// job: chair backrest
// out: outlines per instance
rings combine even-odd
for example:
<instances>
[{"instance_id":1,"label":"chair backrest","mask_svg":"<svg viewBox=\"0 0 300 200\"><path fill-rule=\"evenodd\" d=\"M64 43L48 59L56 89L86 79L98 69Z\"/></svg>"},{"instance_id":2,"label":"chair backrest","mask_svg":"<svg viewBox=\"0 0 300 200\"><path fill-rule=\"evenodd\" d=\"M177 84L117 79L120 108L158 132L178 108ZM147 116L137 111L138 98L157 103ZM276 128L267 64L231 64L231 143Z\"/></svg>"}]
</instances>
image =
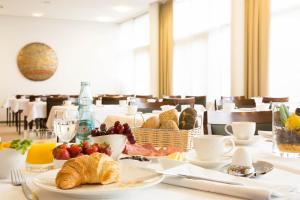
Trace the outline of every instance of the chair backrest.
<instances>
[{"instance_id":1,"label":"chair backrest","mask_svg":"<svg viewBox=\"0 0 300 200\"><path fill-rule=\"evenodd\" d=\"M226 101L234 102L235 100L239 100L246 99L245 96L221 96L221 100Z\"/></svg>"},{"instance_id":2,"label":"chair backrest","mask_svg":"<svg viewBox=\"0 0 300 200\"><path fill-rule=\"evenodd\" d=\"M119 104L119 101L122 100L127 100L127 97L121 96L103 96L102 99L102 104L105 105L111 104L115 105Z\"/></svg>"},{"instance_id":3,"label":"chair backrest","mask_svg":"<svg viewBox=\"0 0 300 200\"><path fill-rule=\"evenodd\" d=\"M206 107L206 96L186 96L186 98L190 98L194 97L195 99L195 104L202 105L205 107Z\"/></svg>"},{"instance_id":4,"label":"chair backrest","mask_svg":"<svg viewBox=\"0 0 300 200\"><path fill-rule=\"evenodd\" d=\"M181 98L181 95L174 95L166 96L168 95L163 95L163 98Z\"/></svg>"},{"instance_id":5,"label":"chair backrest","mask_svg":"<svg viewBox=\"0 0 300 200\"><path fill-rule=\"evenodd\" d=\"M144 98L148 99L153 98L153 95L137 95L134 97L139 98Z\"/></svg>"},{"instance_id":6,"label":"chair backrest","mask_svg":"<svg viewBox=\"0 0 300 200\"><path fill-rule=\"evenodd\" d=\"M64 96L66 97L61 97L62 96L58 97L47 97L47 101L46 99L47 105L47 120L52 107L55 106L62 105L64 101L68 99L68 97Z\"/></svg>"},{"instance_id":7,"label":"chair backrest","mask_svg":"<svg viewBox=\"0 0 300 200\"><path fill-rule=\"evenodd\" d=\"M160 107L164 105L168 105L167 103L163 102L140 102L138 101L137 103L138 107L138 111L144 113L152 113L153 110L161 110L161 108Z\"/></svg>"},{"instance_id":8,"label":"chair backrest","mask_svg":"<svg viewBox=\"0 0 300 200\"><path fill-rule=\"evenodd\" d=\"M255 100L253 99L241 99L237 100L234 100L234 102L237 108L255 108L256 106Z\"/></svg>"},{"instance_id":9,"label":"chair backrest","mask_svg":"<svg viewBox=\"0 0 300 200\"><path fill-rule=\"evenodd\" d=\"M47 101L47 96L41 95L29 95L29 100L30 102L34 102L36 98L41 98L41 101Z\"/></svg>"},{"instance_id":10,"label":"chair backrest","mask_svg":"<svg viewBox=\"0 0 300 200\"><path fill-rule=\"evenodd\" d=\"M170 105L177 105L176 109L179 111L183 110L181 108L182 105L191 105L189 106L194 107L195 102L195 98L193 97L189 98L163 98L163 102Z\"/></svg>"},{"instance_id":11,"label":"chair backrest","mask_svg":"<svg viewBox=\"0 0 300 200\"><path fill-rule=\"evenodd\" d=\"M262 99L263 103L280 102L288 102L289 101L289 97L263 97L263 101Z\"/></svg>"},{"instance_id":12,"label":"chair backrest","mask_svg":"<svg viewBox=\"0 0 300 200\"><path fill-rule=\"evenodd\" d=\"M212 111L208 111L207 114L207 123L210 130L212 134L225 134L225 132L224 128L226 124L230 124L232 122L244 121L251 122L256 122L256 133L258 129L259 130L263 130L270 131L272 130L272 111L268 111L248 112L230 112Z\"/></svg>"}]
</instances>

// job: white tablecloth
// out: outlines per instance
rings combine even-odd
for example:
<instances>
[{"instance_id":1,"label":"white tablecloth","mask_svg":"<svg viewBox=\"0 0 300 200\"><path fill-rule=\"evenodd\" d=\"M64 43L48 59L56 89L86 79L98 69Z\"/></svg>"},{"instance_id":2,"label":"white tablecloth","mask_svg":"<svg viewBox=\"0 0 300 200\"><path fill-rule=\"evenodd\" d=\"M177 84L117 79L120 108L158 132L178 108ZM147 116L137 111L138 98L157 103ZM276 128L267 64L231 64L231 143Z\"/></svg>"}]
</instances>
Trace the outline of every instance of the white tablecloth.
<instances>
[{"instance_id":1,"label":"white tablecloth","mask_svg":"<svg viewBox=\"0 0 300 200\"><path fill-rule=\"evenodd\" d=\"M262 141L250 147L253 154L256 159L261 160L267 160L275 165L275 169L269 173L255 179L258 180L281 184L292 185L296 186L300 188L300 159L291 159L281 158L276 156L272 154L272 143ZM113 198L119 200L123 199L138 200L142 199L145 200L154 200L152 199L165 200L169 199L176 200L197 200L201 199L206 200L236 200L240 198L238 198L212 193L189 189L165 184L161 183L151 188L132 192L127 194L119 198ZM11 199L25 200L21 187L12 186L8 180L0 180L0 199L10 200ZM31 187L36 191L38 195L40 200L60 199L61 200L71 200L71 198L48 192L40 190L31 184ZM300 196L295 196L294 200L300 199ZM294 171L298 168L298 172Z\"/></svg>"},{"instance_id":2,"label":"white tablecloth","mask_svg":"<svg viewBox=\"0 0 300 200\"><path fill-rule=\"evenodd\" d=\"M9 98L7 99L6 99L4 104L3 107L6 108L11 108L12 111L16 113L17 112L21 110L25 110L27 107L27 105L29 101L29 99L19 99L13 98Z\"/></svg>"},{"instance_id":3,"label":"white tablecloth","mask_svg":"<svg viewBox=\"0 0 300 200\"><path fill-rule=\"evenodd\" d=\"M78 106L71 105L67 106L61 105L63 106L53 106L50 111L47 121L46 126L51 129L53 128L53 123L55 118L55 114L57 114L59 118L63 118L64 115L66 111L74 111L78 110Z\"/></svg>"},{"instance_id":4,"label":"white tablecloth","mask_svg":"<svg viewBox=\"0 0 300 200\"><path fill-rule=\"evenodd\" d=\"M127 107L123 107L118 105L104 105L100 106L93 106L93 116L95 124L95 126L100 126L100 124L104 122L108 115L126 115L127 111ZM79 108L76 106L53 106L50 111L46 126L47 125L48 128L53 128L53 123L54 119L55 111L59 111L59 112L63 113L69 110L76 110Z\"/></svg>"},{"instance_id":5,"label":"white tablecloth","mask_svg":"<svg viewBox=\"0 0 300 200\"><path fill-rule=\"evenodd\" d=\"M33 120L40 118L46 118L47 116L47 103L45 102L41 102L42 101L38 102L30 102L27 104L27 108L24 111L24 116L27 116L27 121L30 122Z\"/></svg>"},{"instance_id":6,"label":"white tablecloth","mask_svg":"<svg viewBox=\"0 0 300 200\"><path fill-rule=\"evenodd\" d=\"M11 99L10 101L11 105L10 103L12 111L16 113L17 112L21 110L25 110L27 108L29 101L29 99Z\"/></svg>"}]
</instances>

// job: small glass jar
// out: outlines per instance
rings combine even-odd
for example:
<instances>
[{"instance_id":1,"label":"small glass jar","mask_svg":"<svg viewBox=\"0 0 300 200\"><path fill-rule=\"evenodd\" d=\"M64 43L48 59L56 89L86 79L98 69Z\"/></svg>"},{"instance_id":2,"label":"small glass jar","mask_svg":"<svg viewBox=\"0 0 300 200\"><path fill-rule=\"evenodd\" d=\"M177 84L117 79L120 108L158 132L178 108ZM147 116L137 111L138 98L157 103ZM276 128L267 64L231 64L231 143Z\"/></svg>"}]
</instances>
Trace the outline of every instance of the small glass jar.
<instances>
[{"instance_id":1,"label":"small glass jar","mask_svg":"<svg viewBox=\"0 0 300 200\"><path fill-rule=\"evenodd\" d=\"M299 126L300 128L300 118L297 114L297 107L295 104L281 103L276 103L278 104L273 104L272 108L273 116L273 124L272 128L273 136L273 152L277 155L282 157L295 158L300 158L300 129L296 128Z\"/></svg>"}]
</instances>

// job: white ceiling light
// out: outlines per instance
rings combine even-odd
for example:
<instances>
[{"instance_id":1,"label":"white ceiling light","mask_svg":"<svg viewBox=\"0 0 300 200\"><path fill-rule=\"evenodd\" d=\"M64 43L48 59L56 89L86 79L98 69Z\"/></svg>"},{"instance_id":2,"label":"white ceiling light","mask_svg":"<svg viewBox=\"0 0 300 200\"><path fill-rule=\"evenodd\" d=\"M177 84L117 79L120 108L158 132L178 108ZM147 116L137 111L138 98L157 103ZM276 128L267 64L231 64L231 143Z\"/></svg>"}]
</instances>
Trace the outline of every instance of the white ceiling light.
<instances>
[{"instance_id":1,"label":"white ceiling light","mask_svg":"<svg viewBox=\"0 0 300 200\"><path fill-rule=\"evenodd\" d=\"M36 17L41 17L45 14L38 12L36 12L31 14L33 15L31 16Z\"/></svg>"},{"instance_id":2,"label":"white ceiling light","mask_svg":"<svg viewBox=\"0 0 300 200\"><path fill-rule=\"evenodd\" d=\"M113 11L114 10L121 13L125 13L133 9L131 8L133 7L127 6L120 6L122 5L113 7Z\"/></svg>"},{"instance_id":3,"label":"white ceiling light","mask_svg":"<svg viewBox=\"0 0 300 200\"><path fill-rule=\"evenodd\" d=\"M113 20L113 18L108 16L100 16L96 17L96 20L100 22L112 22Z\"/></svg>"}]
</instances>

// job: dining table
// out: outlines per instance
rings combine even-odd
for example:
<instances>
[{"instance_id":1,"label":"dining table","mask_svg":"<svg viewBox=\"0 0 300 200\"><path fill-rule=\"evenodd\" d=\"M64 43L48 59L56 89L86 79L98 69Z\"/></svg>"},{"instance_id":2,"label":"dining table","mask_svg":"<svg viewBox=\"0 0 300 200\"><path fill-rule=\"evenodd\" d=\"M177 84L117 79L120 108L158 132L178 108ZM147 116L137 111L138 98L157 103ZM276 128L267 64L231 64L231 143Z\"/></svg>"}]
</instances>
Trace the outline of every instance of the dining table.
<instances>
[{"instance_id":1,"label":"dining table","mask_svg":"<svg viewBox=\"0 0 300 200\"><path fill-rule=\"evenodd\" d=\"M220 183L214 183L214 186L210 186L211 183L201 182L201 180L190 180L191 184L184 185L184 180L180 178L171 181L167 178L160 183L150 188L130 191L123 195L112 198L110 199L121 200L127 199L134 200L151 200L156 199L163 200L167 199L178 200L197 200L201 199L208 200L235 200L246 199L234 194L231 190L236 190L236 186L230 186ZM273 153L273 143L259 136L256 137L260 137L254 145L246 146L253 156L253 160L265 161L274 165L274 169L270 172L264 175L259 176L253 179L247 178L239 178L247 181L251 181L255 185L272 185L272 189L289 188L288 193L284 196L280 198L274 198L270 196L263 199L291 199L296 200L300 199L300 159L296 158L283 158ZM13 186L8 178L5 180L0 180L0 199L7 200L13 199L22 200L26 199L20 186ZM40 200L48 200L53 199L68 200L75 199L58 193L46 191L37 187L32 181L37 174L38 173L28 173L27 178L29 187L36 193ZM241 189L243 194L247 194L247 189L245 190ZM220 169L214 169L208 171L220 171ZM242 147L237 145L236 148ZM102 200L106 198L98 198Z\"/></svg>"}]
</instances>

